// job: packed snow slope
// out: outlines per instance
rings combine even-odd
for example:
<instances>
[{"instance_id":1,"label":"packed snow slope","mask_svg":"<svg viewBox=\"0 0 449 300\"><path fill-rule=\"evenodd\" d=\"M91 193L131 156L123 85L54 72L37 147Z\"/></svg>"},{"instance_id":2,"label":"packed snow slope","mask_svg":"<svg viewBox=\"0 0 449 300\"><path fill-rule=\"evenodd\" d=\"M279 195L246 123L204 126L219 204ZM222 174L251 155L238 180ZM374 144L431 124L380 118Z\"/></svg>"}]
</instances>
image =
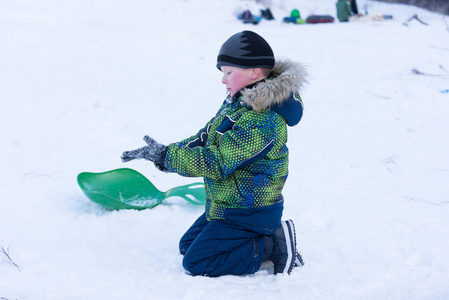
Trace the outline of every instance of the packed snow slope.
<instances>
[{"instance_id":1,"label":"packed snow slope","mask_svg":"<svg viewBox=\"0 0 449 300\"><path fill-rule=\"evenodd\" d=\"M258 25L243 25L234 15L243 8L260 8L252 1L227 0L219 1L194 0L62 1L5 1L1 3L0 32L0 169L0 298L5 299L320 299L449 299L449 93L449 19L415 7L358 0L361 12L393 15L393 20L378 22L358 22L309 25L286 24L281 21L294 8L300 9L303 19L312 14L336 15L335 0L305 1L273 1L274 22L264 20ZM172 197L156 208L142 211L107 211L88 200L77 186L76 177L82 171L100 172L125 167L136 169L147 177L161 190L202 180L161 173L146 161L120 162L121 153L144 145L142 138L147 134L163 143L175 142L196 133L215 113L225 96L220 73L214 65L220 45L231 35L245 29L257 31L271 44L277 57L287 57L307 65L311 75L308 86L301 94L305 104L305 114L300 124L289 129L290 175L284 190L285 202L284 217L293 219L296 225L299 246L307 265L294 269L291 275L272 275L268 267L251 276L190 277L183 270L178 249L178 239L204 209ZM402 24L415 14L428 25L413 20Z\"/></svg>"}]
</instances>

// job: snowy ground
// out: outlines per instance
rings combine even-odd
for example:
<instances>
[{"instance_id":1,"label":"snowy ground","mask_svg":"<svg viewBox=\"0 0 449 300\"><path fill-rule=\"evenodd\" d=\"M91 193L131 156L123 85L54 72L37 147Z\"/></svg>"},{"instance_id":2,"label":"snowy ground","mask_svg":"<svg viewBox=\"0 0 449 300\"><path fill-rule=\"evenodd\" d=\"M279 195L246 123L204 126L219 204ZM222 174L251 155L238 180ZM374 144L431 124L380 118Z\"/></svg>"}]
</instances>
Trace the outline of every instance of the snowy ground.
<instances>
[{"instance_id":1,"label":"snowy ground","mask_svg":"<svg viewBox=\"0 0 449 300\"><path fill-rule=\"evenodd\" d=\"M304 18L313 13L335 15L335 0L305 1L273 1L274 21L263 21L257 26L241 24L232 13L243 7L254 7L253 2L234 0L212 1L199 0L59 1L7 1L2 1L0 17L0 146L1 156L0 245L6 252L0 252L0 299L316 299L449 299L449 94L441 91L449 89L449 18L413 7L358 0L359 10L395 16L392 21L360 23L309 25L285 24L280 20L296 7ZM289 131L290 176L284 191L286 200L285 217L295 220L300 248L307 266L293 270L292 275L270 275L267 269L250 276L192 277L184 273L177 245L179 238L203 209L174 198L151 210L108 212L88 201L76 184L76 174L85 171L100 172L126 166L138 170L162 190L200 180L160 173L150 164L140 161L123 164L120 159L121 152L142 146L145 133L164 143L177 141L194 133L215 113L225 95L215 63L219 47L232 34L245 29L255 30L267 39L278 57L287 57L307 64L311 73L310 84L302 93L306 109L303 121ZM430 25L426 26L414 20L404 27L403 22L415 14ZM413 69L430 75L414 75Z\"/></svg>"}]
</instances>

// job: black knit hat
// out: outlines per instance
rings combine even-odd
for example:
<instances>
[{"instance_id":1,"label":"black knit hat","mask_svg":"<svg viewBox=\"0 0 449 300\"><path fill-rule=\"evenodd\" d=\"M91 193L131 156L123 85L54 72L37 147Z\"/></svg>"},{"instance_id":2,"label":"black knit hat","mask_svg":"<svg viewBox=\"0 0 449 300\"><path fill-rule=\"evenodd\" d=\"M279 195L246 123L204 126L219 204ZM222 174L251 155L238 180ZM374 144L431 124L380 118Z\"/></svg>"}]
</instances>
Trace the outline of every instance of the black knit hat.
<instances>
[{"instance_id":1,"label":"black knit hat","mask_svg":"<svg viewBox=\"0 0 449 300\"><path fill-rule=\"evenodd\" d=\"M232 36L222 45L217 58L217 67L220 71L222 66L231 66L243 68L266 68L273 69L275 61L273 52L269 44L261 36L254 32L250 31L243 31Z\"/></svg>"}]
</instances>

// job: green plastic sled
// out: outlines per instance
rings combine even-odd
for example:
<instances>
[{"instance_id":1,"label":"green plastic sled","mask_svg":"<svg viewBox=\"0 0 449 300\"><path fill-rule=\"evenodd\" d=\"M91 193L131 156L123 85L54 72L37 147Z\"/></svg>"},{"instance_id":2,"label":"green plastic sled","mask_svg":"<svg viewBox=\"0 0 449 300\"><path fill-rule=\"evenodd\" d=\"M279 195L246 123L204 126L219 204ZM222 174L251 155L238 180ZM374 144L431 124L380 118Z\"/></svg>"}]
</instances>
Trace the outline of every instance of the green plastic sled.
<instances>
[{"instance_id":1,"label":"green plastic sled","mask_svg":"<svg viewBox=\"0 0 449 300\"><path fill-rule=\"evenodd\" d=\"M172 188L165 192L159 191L145 176L134 170L127 168L123 168L100 173L96 173L84 172L79 174L77 178L78 183L84 194L92 201L112 210L129 209L141 210L154 207L167 198L175 196L180 197L193 204L198 205L204 205L206 201L205 191L203 183L195 183Z\"/></svg>"}]
</instances>

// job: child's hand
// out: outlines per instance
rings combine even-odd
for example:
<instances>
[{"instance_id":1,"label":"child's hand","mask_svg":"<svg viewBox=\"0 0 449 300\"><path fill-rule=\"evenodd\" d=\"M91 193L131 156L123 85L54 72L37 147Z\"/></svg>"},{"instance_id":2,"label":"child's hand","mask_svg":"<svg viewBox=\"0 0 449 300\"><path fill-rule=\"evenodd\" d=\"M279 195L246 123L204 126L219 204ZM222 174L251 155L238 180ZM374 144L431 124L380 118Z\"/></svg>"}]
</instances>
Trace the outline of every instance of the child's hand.
<instances>
[{"instance_id":1,"label":"child's hand","mask_svg":"<svg viewBox=\"0 0 449 300\"><path fill-rule=\"evenodd\" d=\"M164 158L167 146L156 142L155 140L148 136L144 136L144 141L149 145L135 150L127 151L123 152L121 158L123 162L127 162L136 159L140 159L142 158L154 162L157 168L162 171L165 171L166 169L164 165Z\"/></svg>"},{"instance_id":2,"label":"child's hand","mask_svg":"<svg viewBox=\"0 0 449 300\"><path fill-rule=\"evenodd\" d=\"M135 150L123 152L122 156L121 158L123 162L127 162L136 159L144 158L153 161L149 158L151 157L148 153L149 151L148 146L146 146Z\"/></svg>"}]
</instances>

